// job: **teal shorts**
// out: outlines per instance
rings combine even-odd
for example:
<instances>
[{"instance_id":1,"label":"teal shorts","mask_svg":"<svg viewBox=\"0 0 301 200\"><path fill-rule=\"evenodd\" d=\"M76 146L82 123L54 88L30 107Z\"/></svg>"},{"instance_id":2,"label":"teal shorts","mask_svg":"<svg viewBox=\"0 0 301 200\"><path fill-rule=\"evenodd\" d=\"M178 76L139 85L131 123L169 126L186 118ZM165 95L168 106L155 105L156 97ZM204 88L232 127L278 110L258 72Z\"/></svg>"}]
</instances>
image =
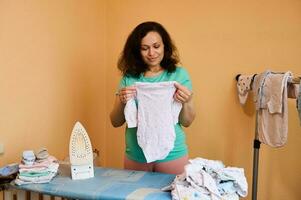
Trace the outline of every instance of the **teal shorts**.
<instances>
[{"instance_id":1,"label":"teal shorts","mask_svg":"<svg viewBox=\"0 0 301 200\"><path fill-rule=\"evenodd\" d=\"M128 159L138 162L145 163L147 162L143 152L137 141L137 128L126 128L126 133L125 137L126 143L126 148L125 152ZM170 152L166 158L162 160L158 160L155 162L165 162L175 160L184 156L188 154L188 151L186 143L186 137L184 132L182 128L179 124L176 124L175 127L176 138L175 140L174 147Z\"/></svg>"}]
</instances>

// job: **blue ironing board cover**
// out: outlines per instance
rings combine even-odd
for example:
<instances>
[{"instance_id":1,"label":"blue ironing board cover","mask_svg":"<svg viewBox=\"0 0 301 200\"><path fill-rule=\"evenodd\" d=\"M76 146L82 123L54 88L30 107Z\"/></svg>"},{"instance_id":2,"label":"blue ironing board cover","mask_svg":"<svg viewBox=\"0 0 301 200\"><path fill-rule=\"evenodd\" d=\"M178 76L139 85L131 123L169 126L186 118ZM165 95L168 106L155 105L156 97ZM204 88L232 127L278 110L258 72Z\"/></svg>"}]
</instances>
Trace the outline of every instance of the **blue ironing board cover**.
<instances>
[{"instance_id":1,"label":"blue ironing board cover","mask_svg":"<svg viewBox=\"0 0 301 200\"><path fill-rule=\"evenodd\" d=\"M170 184L174 179L176 175L158 173L116 169L97 167L94 168L94 173L95 177L93 178L81 180L71 180L70 166L66 165L60 165L58 174L51 182L42 184L28 184L19 186L12 184L13 188L18 189L32 191L49 195L68 198L88 200L88 199L115 200L139 199L148 200L170 200L171 196L170 192L164 192L159 189Z\"/></svg>"}]
</instances>

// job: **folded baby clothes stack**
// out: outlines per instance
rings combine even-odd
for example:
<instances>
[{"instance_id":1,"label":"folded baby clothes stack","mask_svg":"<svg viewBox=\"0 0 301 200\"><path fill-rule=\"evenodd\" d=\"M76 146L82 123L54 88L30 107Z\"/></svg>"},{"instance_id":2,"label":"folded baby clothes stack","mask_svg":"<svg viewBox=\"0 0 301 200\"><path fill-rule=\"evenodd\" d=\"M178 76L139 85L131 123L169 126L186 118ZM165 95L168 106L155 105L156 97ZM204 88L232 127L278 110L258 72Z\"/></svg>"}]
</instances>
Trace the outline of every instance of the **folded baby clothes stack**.
<instances>
[{"instance_id":1,"label":"folded baby clothes stack","mask_svg":"<svg viewBox=\"0 0 301 200\"><path fill-rule=\"evenodd\" d=\"M31 164L24 162L23 163L19 165L19 174L14 182L18 185L37 183L47 183L51 181L56 175L57 174L59 165L57 159L53 156L49 155L47 149L40 149L36 154L37 159Z\"/></svg>"}]
</instances>

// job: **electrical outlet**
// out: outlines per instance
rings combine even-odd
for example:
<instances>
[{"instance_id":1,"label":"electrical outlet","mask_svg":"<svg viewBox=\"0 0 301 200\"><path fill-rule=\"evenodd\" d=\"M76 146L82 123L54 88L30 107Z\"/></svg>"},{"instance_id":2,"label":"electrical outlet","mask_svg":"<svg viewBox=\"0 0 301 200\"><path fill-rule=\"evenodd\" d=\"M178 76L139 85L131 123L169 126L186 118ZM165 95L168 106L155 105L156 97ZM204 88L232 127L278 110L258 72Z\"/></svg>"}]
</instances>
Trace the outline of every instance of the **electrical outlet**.
<instances>
[{"instance_id":1,"label":"electrical outlet","mask_svg":"<svg viewBox=\"0 0 301 200\"><path fill-rule=\"evenodd\" d=\"M0 143L0 154L3 154L4 152L4 144L2 143Z\"/></svg>"}]
</instances>

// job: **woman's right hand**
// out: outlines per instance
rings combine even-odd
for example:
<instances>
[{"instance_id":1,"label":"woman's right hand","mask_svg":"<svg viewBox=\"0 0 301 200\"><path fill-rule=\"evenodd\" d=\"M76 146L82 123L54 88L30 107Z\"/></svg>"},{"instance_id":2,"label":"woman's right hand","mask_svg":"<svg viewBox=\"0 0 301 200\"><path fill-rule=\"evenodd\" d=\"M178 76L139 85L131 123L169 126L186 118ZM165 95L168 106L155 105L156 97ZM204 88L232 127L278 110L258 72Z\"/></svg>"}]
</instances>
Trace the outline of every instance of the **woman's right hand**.
<instances>
[{"instance_id":1,"label":"woman's right hand","mask_svg":"<svg viewBox=\"0 0 301 200\"><path fill-rule=\"evenodd\" d=\"M128 87L121 88L118 93L119 98L120 102L122 102L124 104L128 103L127 102L127 101L136 96L136 88L133 86L126 86Z\"/></svg>"}]
</instances>

